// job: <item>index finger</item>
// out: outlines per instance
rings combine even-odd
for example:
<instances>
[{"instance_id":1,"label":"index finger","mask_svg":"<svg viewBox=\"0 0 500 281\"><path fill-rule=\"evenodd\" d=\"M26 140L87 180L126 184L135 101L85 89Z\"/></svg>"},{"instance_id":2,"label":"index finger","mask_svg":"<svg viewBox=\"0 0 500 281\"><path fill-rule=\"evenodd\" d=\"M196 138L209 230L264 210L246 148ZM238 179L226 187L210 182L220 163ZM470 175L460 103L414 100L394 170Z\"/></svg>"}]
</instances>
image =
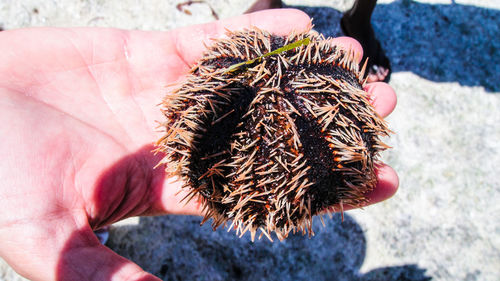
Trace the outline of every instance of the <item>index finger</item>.
<instances>
[{"instance_id":1,"label":"index finger","mask_svg":"<svg viewBox=\"0 0 500 281\"><path fill-rule=\"evenodd\" d=\"M225 20L217 21L208 24L198 25L178 29L173 32L172 37L179 55L181 55L184 61L190 65L194 64L201 56L206 49L204 45L209 45L214 38L218 38L224 36L228 30L235 31L254 26L260 29L279 35L286 35L293 31L303 31L310 28L311 22L309 16L300 10L292 9L272 9L239 16Z\"/></svg>"},{"instance_id":2,"label":"index finger","mask_svg":"<svg viewBox=\"0 0 500 281\"><path fill-rule=\"evenodd\" d=\"M159 31L132 31L123 33L125 55L129 63L131 72L139 79L139 84L142 89L163 87L167 84L177 81L179 77L185 75L206 50L206 45L211 45L212 40L224 36L228 30L236 31L253 26L274 33L284 35L294 30L299 31L307 30L311 24L309 16L300 10L292 9L277 9L273 10L267 10L209 23L175 29L167 32Z\"/></svg>"}]
</instances>

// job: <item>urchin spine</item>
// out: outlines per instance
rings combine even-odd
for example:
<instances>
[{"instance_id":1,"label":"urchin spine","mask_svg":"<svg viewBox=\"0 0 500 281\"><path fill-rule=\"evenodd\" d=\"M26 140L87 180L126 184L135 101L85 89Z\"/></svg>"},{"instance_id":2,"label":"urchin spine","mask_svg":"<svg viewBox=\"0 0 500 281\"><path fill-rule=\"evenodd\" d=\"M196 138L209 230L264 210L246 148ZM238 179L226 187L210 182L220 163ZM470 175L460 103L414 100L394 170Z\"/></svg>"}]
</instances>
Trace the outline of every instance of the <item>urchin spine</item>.
<instances>
[{"instance_id":1,"label":"urchin spine","mask_svg":"<svg viewBox=\"0 0 500 281\"><path fill-rule=\"evenodd\" d=\"M362 89L365 66L359 70L352 51L339 48L323 37L312 32L294 33L286 37L275 36L257 29L247 31L230 33L229 38L219 40L192 70L187 82L163 100L163 110L167 120L163 125L166 134L157 144L166 155L162 162L166 164L168 174L180 176L190 191L187 200L200 195L207 210L205 219L212 218L214 228L231 220L240 236L250 229L252 240L258 228L269 238L274 231L280 240L286 238L290 231L312 232L312 216L338 205L360 206L366 203L365 193L376 185L374 166L378 152L387 148L378 138L389 133L387 126L370 105L367 94ZM272 50L309 37L310 43L285 52L263 58L256 63L233 69L233 65L264 56ZM331 185L331 190L323 190Z\"/></svg>"}]
</instances>

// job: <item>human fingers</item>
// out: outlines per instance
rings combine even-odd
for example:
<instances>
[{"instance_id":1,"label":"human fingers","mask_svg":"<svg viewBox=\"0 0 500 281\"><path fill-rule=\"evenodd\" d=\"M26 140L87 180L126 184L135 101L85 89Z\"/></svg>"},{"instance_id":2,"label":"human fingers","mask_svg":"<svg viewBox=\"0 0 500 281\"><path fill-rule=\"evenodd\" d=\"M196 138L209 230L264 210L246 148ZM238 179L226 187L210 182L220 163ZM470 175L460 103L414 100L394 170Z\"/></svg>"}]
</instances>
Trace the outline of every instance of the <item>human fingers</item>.
<instances>
[{"instance_id":1,"label":"human fingers","mask_svg":"<svg viewBox=\"0 0 500 281\"><path fill-rule=\"evenodd\" d=\"M354 58L355 62L359 64L361 62L363 55L363 50L361 44L356 40L350 37L347 37L344 36L340 37L332 38L331 43L334 45L338 46L343 49L347 51L350 51L354 53Z\"/></svg>"},{"instance_id":2,"label":"human fingers","mask_svg":"<svg viewBox=\"0 0 500 281\"><path fill-rule=\"evenodd\" d=\"M395 171L391 167L383 163L376 166L375 171L377 178L377 183L374 189L364 194L368 201L364 205L360 206L343 205L337 204L333 208L329 208L326 212L331 212L332 210L335 212L341 212L350 210L355 209L360 207L364 207L378 203L388 199L394 195L397 191L399 184L399 179Z\"/></svg>"},{"instance_id":3,"label":"human fingers","mask_svg":"<svg viewBox=\"0 0 500 281\"><path fill-rule=\"evenodd\" d=\"M163 213L181 215L203 215L203 205L200 197L195 196L190 198L191 193L187 188L183 188L183 182L179 181L177 177L173 177L166 179L161 194L159 205L155 208L158 212Z\"/></svg>"},{"instance_id":4,"label":"human fingers","mask_svg":"<svg viewBox=\"0 0 500 281\"><path fill-rule=\"evenodd\" d=\"M171 214L196 215L203 215L202 210L202 205L200 198L194 197L190 200L182 202L181 201L189 196L189 191L182 188L182 182L178 181L175 179L170 179L166 181L163 189L159 208L164 212ZM375 171L377 178L377 184L373 190L365 194L368 199L367 205L374 204L388 199L396 193L399 185L399 179L395 171L388 165L382 163L377 165ZM350 206L344 206L345 211L353 208ZM336 206L336 210L340 210L339 206Z\"/></svg>"},{"instance_id":5,"label":"human fingers","mask_svg":"<svg viewBox=\"0 0 500 281\"><path fill-rule=\"evenodd\" d=\"M374 82L372 83L367 83L364 88L365 91L369 93L371 102L377 112L380 116L385 117L389 115L394 109L396 105L397 101L397 97L395 91L387 83L381 82Z\"/></svg>"},{"instance_id":6,"label":"human fingers","mask_svg":"<svg viewBox=\"0 0 500 281\"><path fill-rule=\"evenodd\" d=\"M377 177L377 184L374 189L366 194L365 195L368 199L367 205L374 204L386 200L395 194L398 188L399 180L395 171L389 166L385 164L380 164L376 166L375 172ZM365 84L364 90L369 94L370 101L379 115L386 118L395 108L397 100L395 91L387 83L381 82L374 82ZM332 38L332 43L346 50L351 50L354 54L355 61L359 64L363 56L363 52L361 44L353 38L347 37L338 37L333 39ZM354 208L351 206L343 206L343 210L348 210ZM334 210L340 210L340 206L336 206Z\"/></svg>"},{"instance_id":7,"label":"human fingers","mask_svg":"<svg viewBox=\"0 0 500 281\"><path fill-rule=\"evenodd\" d=\"M395 91L386 83L382 82L372 82L365 85L364 90L369 93L371 102L380 116L385 117L389 115L392 112L396 105L397 100ZM357 63L362 63L361 60L363 56L363 52L362 47L360 43L354 39L349 37L338 37L333 39L332 38L332 43L341 47L346 50L350 50L354 52L354 58Z\"/></svg>"},{"instance_id":8,"label":"human fingers","mask_svg":"<svg viewBox=\"0 0 500 281\"><path fill-rule=\"evenodd\" d=\"M378 164L375 171L377 176L378 181L376 187L365 195L369 200L368 205L375 204L390 198L395 194L398 188L399 184L399 179L395 171L389 166L385 164Z\"/></svg>"},{"instance_id":9,"label":"human fingers","mask_svg":"<svg viewBox=\"0 0 500 281\"><path fill-rule=\"evenodd\" d=\"M213 39L225 36L228 30L235 31L254 26L270 32L285 35L293 30L302 31L310 27L310 19L304 12L294 9L279 9L262 11L204 24L190 26L176 29L166 32L156 32L134 31L122 32L122 40L127 59L133 73L137 74L142 86L146 88L150 85L162 84L175 82L179 76L185 75L206 50L206 46L211 45Z\"/></svg>"},{"instance_id":10,"label":"human fingers","mask_svg":"<svg viewBox=\"0 0 500 281\"><path fill-rule=\"evenodd\" d=\"M398 189L399 181L397 174L391 167L382 163L375 166L375 171L377 178L377 184L373 190L364 195L369 199L368 205L374 204L388 199L394 195ZM386 118L395 108L397 101L396 93L387 83L381 82L374 82L365 84L364 90L370 95L370 101L379 115Z\"/></svg>"},{"instance_id":11,"label":"human fingers","mask_svg":"<svg viewBox=\"0 0 500 281\"><path fill-rule=\"evenodd\" d=\"M122 44L121 51L128 64L127 75L133 78L130 84L135 90L141 93L133 98L140 106L149 124L153 124L163 116L156 106L150 106L160 102L166 86L176 83L183 79L195 63L213 42L214 39L226 36L227 30L237 31L254 26L267 31L280 34L287 34L293 30L302 31L310 27L310 18L301 11L293 9L281 9L270 11L263 11L205 24L192 26L176 29L166 32L124 31L119 31Z\"/></svg>"},{"instance_id":12,"label":"human fingers","mask_svg":"<svg viewBox=\"0 0 500 281\"><path fill-rule=\"evenodd\" d=\"M224 36L227 32L227 30L234 31L240 30L254 26L258 28L274 34L285 35L293 31L303 31L309 28L311 23L309 18L304 12L294 9L275 9L271 10L266 10L254 13L246 14L225 20L218 21L207 24L187 27L178 29L173 31L172 36L176 49L186 63L190 65L194 64L201 56L206 49L204 45L210 45L212 39Z\"/></svg>"}]
</instances>

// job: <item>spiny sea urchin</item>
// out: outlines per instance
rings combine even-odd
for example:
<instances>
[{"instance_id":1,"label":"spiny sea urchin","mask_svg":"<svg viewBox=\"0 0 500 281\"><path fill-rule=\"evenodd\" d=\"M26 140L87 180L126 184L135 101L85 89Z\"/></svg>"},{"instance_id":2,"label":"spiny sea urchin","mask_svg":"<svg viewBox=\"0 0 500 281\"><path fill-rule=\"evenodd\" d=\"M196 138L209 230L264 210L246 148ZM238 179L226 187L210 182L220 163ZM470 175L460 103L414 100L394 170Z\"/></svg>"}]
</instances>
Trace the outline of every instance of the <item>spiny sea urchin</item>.
<instances>
[{"instance_id":1,"label":"spiny sea urchin","mask_svg":"<svg viewBox=\"0 0 500 281\"><path fill-rule=\"evenodd\" d=\"M239 32L228 32L228 38L217 40L193 69L185 82L163 100L162 107L166 120L163 124L166 133L158 142L158 150L167 154L163 161L169 174L179 176L190 191L187 201L196 196L201 197L206 211L205 221L212 217L214 229L230 220L239 235L251 230L253 240L257 228L271 240L270 233L275 232L280 240L286 238L290 231L311 232L312 216L325 211L342 210L342 205L361 206L368 202L364 194L376 185L374 166L378 153L387 147L378 138L389 134L387 125L370 104L368 94L362 90L364 69L359 71L353 52L333 45L331 41L311 31L291 34L285 37L273 35L255 28Z\"/></svg>"}]
</instances>

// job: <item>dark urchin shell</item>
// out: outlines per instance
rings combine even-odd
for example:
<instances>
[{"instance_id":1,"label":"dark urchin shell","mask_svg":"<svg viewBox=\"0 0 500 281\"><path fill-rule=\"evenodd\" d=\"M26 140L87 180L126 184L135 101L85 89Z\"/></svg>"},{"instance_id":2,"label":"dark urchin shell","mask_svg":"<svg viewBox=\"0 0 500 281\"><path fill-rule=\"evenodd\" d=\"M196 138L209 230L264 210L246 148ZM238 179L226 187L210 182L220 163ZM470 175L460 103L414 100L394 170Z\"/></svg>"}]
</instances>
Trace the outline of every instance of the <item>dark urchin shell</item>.
<instances>
[{"instance_id":1,"label":"dark urchin shell","mask_svg":"<svg viewBox=\"0 0 500 281\"><path fill-rule=\"evenodd\" d=\"M353 52L334 46L330 40L313 32L294 33L284 38L256 29L227 34L229 38L217 40L195 67L184 83L164 99L162 109L166 118L164 137L158 141L159 150L167 154L162 163L166 164L168 174L180 177L190 191L188 198L201 197L206 211L206 219L213 218L213 229L231 220L240 235L250 230L253 238L258 228L268 237L274 230L280 240L286 238L289 232L298 230L311 233L312 216L345 205L357 207L366 204L367 198L363 195L377 184L373 165L379 152L387 147L378 138L390 133L385 123L370 104L368 94L362 90L363 71L359 71ZM273 55L261 57L288 44L310 37L310 43ZM259 57L258 60L235 69L230 66Z\"/></svg>"}]
</instances>

